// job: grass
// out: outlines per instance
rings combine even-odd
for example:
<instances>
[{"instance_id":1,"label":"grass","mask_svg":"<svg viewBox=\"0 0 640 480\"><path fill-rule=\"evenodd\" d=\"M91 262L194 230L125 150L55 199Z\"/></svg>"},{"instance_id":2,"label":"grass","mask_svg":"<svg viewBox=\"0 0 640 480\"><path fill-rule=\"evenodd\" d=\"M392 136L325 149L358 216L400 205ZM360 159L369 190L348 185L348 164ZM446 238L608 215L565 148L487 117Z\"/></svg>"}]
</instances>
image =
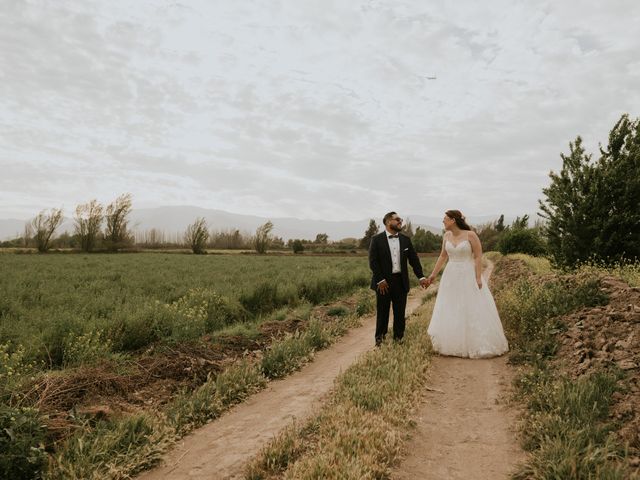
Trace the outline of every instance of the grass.
<instances>
[{"instance_id":1,"label":"grass","mask_svg":"<svg viewBox=\"0 0 640 480\"><path fill-rule=\"evenodd\" d=\"M507 255L507 258L522 260L533 273L540 275L551 273L552 269L550 261L546 258L542 257L534 257L529 255L517 253L518 254L511 254Z\"/></svg>"},{"instance_id":2,"label":"grass","mask_svg":"<svg viewBox=\"0 0 640 480\"><path fill-rule=\"evenodd\" d=\"M521 426L522 445L530 454L527 461L512 477L517 480L532 479L598 479L613 480L630 478L626 465L621 460L625 453L609 433L616 427L609 417L612 395L619 387L620 373L616 371L598 371L575 380L557 369L552 361L558 347L557 335L565 328L561 316L582 307L608 303L599 286L599 277L583 273L570 275L517 280L496 293L496 301L512 350L509 359L524 366L515 382L517 397L525 406ZM535 264L537 259L521 259L528 265ZM536 273L548 273L544 268Z\"/></svg>"},{"instance_id":3,"label":"grass","mask_svg":"<svg viewBox=\"0 0 640 480\"><path fill-rule=\"evenodd\" d=\"M615 276L625 281L632 287L640 287L640 260L634 263L630 263L607 265L594 262L586 263L579 267L579 271L585 274L600 275L605 274Z\"/></svg>"},{"instance_id":4,"label":"grass","mask_svg":"<svg viewBox=\"0 0 640 480\"><path fill-rule=\"evenodd\" d=\"M368 285L370 274L366 261L356 257L312 257L288 256L274 257L226 255L199 256L163 254L79 255L1 255L0 263L0 344L23 345L26 359L44 362L55 368L63 365L69 336L79 338L89 332L102 331L114 351L135 351L159 340L180 341L216 331L229 325L285 307L290 308L306 302L317 304L345 295Z\"/></svg>"},{"instance_id":5,"label":"grass","mask_svg":"<svg viewBox=\"0 0 640 480\"><path fill-rule=\"evenodd\" d=\"M426 383L426 373L431 357L430 343L426 329L434 302L430 301L419 309L414 322L409 322L403 344L386 343L380 348L369 352L337 378L333 395L318 414L302 424L293 423L266 446L247 468L245 478L253 480L276 478L296 479L301 478L344 479L368 479L389 478L391 466L398 460L406 430L411 423L410 416L415 406L421 387Z\"/></svg>"},{"instance_id":6,"label":"grass","mask_svg":"<svg viewBox=\"0 0 640 480\"><path fill-rule=\"evenodd\" d=\"M18 432L31 454L27 463L37 466L44 451L40 438L47 435L36 409L24 410L26 397L19 394L35 380L108 363L119 369L134 362L145 349L204 339L223 341L226 335L258 339L262 321L282 321L294 317L308 322L313 306L357 291L354 316L341 309L327 325L312 320L305 332L287 336L271 344L260 361L238 362L192 391L185 391L171 400L162 413L145 411L99 421L73 417L75 434L54 445L47 439L50 467L45 475L51 478L125 478L156 461L160 452L180 436L205 423L263 386L267 380L288 374L309 360L317 349L323 348L373 308L372 293L365 289L371 277L366 260L360 257L177 255L157 253L150 255L0 255L0 319L0 407L7 407L0 440L16 444L7 432ZM29 422L18 423L25 415L12 414L29 411ZM18 464L0 452L0 463L8 458L8 466Z\"/></svg>"},{"instance_id":7,"label":"grass","mask_svg":"<svg viewBox=\"0 0 640 480\"><path fill-rule=\"evenodd\" d=\"M47 474L52 479L72 479L126 478L153 465L176 439L218 417L232 406L265 387L268 379L281 377L299 368L312 358L314 352L326 347L357 322L356 317L348 317L339 324L325 323L312 319L307 329L274 342L261 360L242 359L228 367L215 378L211 378L194 391L185 391L168 404L161 415L146 414L139 416L132 416L100 423L92 428L88 425L60 446Z\"/></svg>"}]
</instances>

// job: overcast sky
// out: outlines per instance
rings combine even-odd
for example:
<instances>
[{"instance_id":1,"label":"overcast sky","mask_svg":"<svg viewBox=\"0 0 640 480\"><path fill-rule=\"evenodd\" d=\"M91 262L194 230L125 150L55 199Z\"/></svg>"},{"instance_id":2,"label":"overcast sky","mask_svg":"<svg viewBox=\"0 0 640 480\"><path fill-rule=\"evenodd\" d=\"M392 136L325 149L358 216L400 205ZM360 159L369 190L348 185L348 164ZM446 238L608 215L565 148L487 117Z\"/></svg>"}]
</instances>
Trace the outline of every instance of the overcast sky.
<instances>
[{"instance_id":1,"label":"overcast sky","mask_svg":"<svg viewBox=\"0 0 640 480\"><path fill-rule=\"evenodd\" d=\"M459 208L467 215L535 213L550 170L559 168L570 141L581 134L589 151L595 152L621 114L640 115L640 1L390 1L266 0L262 1L0 0L0 218L27 218L43 208L63 207L69 216L77 204L96 198L106 203L125 191L133 193L134 207L192 205L271 217L287 216L349 220L378 216L391 208L404 213L438 215L447 208Z\"/></svg>"}]
</instances>

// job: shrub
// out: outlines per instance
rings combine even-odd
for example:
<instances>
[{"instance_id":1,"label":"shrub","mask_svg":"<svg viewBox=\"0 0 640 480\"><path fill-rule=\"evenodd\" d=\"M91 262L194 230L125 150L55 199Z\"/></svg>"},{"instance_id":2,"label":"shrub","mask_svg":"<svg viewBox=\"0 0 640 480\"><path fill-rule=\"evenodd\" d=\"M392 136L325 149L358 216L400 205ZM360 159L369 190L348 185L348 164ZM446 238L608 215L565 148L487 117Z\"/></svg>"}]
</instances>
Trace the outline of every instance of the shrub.
<instances>
[{"instance_id":1,"label":"shrub","mask_svg":"<svg viewBox=\"0 0 640 480\"><path fill-rule=\"evenodd\" d=\"M63 362L65 366L74 366L90 364L105 358L110 354L112 345L111 339L107 338L102 330L94 330L81 334L76 334L72 333L68 335L64 351Z\"/></svg>"},{"instance_id":2,"label":"shrub","mask_svg":"<svg viewBox=\"0 0 640 480\"><path fill-rule=\"evenodd\" d=\"M546 248L543 240L537 229L519 228L513 228L503 232L497 245L499 251L504 255L514 253L521 253L536 256L545 254Z\"/></svg>"},{"instance_id":3,"label":"shrub","mask_svg":"<svg viewBox=\"0 0 640 480\"><path fill-rule=\"evenodd\" d=\"M271 282L264 282L255 287L255 289L249 293L242 293L239 300L245 309L253 314L262 314L270 312L278 308L288 304L292 305L296 303L297 299L294 293L280 289L277 283Z\"/></svg>"},{"instance_id":4,"label":"shrub","mask_svg":"<svg viewBox=\"0 0 640 480\"><path fill-rule=\"evenodd\" d=\"M35 373L35 362L28 362L25 358L25 349L20 345L14 348L9 342L5 344L0 344L0 401L6 401L16 393L31 374Z\"/></svg>"},{"instance_id":5,"label":"shrub","mask_svg":"<svg viewBox=\"0 0 640 480\"><path fill-rule=\"evenodd\" d=\"M45 429L40 420L37 410L29 408L15 407L0 404L0 478L13 479L24 479L41 478L41 475L47 464L47 457L44 447Z\"/></svg>"}]
</instances>

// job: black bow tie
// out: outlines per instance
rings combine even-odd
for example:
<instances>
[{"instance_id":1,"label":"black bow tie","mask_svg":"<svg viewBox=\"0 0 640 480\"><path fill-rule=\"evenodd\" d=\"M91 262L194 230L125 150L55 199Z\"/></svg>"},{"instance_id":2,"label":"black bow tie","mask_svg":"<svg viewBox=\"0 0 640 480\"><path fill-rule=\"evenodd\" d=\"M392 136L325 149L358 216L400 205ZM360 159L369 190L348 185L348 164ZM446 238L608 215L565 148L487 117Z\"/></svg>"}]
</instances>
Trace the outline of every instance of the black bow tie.
<instances>
[{"instance_id":1,"label":"black bow tie","mask_svg":"<svg viewBox=\"0 0 640 480\"><path fill-rule=\"evenodd\" d=\"M388 235L388 238L399 238L399 235L397 234L395 235Z\"/></svg>"}]
</instances>

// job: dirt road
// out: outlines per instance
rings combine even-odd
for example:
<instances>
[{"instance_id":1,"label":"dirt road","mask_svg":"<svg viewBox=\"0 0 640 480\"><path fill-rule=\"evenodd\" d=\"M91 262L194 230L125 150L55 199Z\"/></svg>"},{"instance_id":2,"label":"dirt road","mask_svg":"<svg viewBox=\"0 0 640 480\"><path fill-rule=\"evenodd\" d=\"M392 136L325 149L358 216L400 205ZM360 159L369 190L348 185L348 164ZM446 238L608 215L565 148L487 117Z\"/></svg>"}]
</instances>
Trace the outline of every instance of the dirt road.
<instances>
[{"instance_id":1,"label":"dirt road","mask_svg":"<svg viewBox=\"0 0 640 480\"><path fill-rule=\"evenodd\" d=\"M218 419L196 431L182 440L166 458L163 466L142 474L139 478L146 480L169 479L173 480L188 479L229 479L242 478L244 465L269 441L295 418L301 420L310 416L320 404L332 387L335 379L339 373L349 367L360 355L374 346L375 316L368 316L363 321L363 326L353 329L329 348L318 353L312 362L296 373L282 380L270 382L267 388L231 410ZM408 317L422 302L422 297L427 293L423 290L414 289L409 296L406 313Z\"/></svg>"},{"instance_id":2,"label":"dirt road","mask_svg":"<svg viewBox=\"0 0 640 480\"><path fill-rule=\"evenodd\" d=\"M476 360L435 356L430 371L430 390L426 390L416 416L417 427L404 450L410 453L392 475L395 480L506 479L516 463L524 458L514 434L515 412L504 403L512 378L512 370L506 363L506 357ZM231 410L215 421L184 438L166 458L164 465L141 476L144 480L171 479L231 479L242 478L244 466L268 442L294 419L303 420L313 414L329 392L337 375L355 362L360 355L373 347L374 315L363 320L363 326L352 330L328 349L318 353L313 361L298 372L282 380L271 382L267 388ZM420 305L426 292L415 289L408 298L407 316ZM484 277L490 276L493 265L489 264Z\"/></svg>"},{"instance_id":3,"label":"dirt road","mask_svg":"<svg viewBox=\"0 0 640 480\"><path fill-rule=\"evenodd\" d=\"M516 411L506 402L511 386L514 373L505 356L488 359L470 359L434 356L430 369L429 390L425 390L420 408L416 417L416 430L404 450L408 453L392 476L392 480L456 480L461 479L488 480L507 479L517 463L526 459L515 434ZM488 280L494 268L493 262L487 262L483 277Z\"/></svg>"},{"instance_id":4,"label":"dirt road","mask_svg":"<svg viewBox=\"0 0 640 480\"><path fill-rule=\"evenodd\" d=\"M507 479L516 464L525 459L514 433L515 413L504 401L511 384L512 372L504 357L489 359L469 359L435 356L431 364L429 387L434 390L424 392L423 401L416 417L417 429L403 450L410 453L401 463L392 476L394 480L406 480Z\"/></svg>"}]
</instances>

